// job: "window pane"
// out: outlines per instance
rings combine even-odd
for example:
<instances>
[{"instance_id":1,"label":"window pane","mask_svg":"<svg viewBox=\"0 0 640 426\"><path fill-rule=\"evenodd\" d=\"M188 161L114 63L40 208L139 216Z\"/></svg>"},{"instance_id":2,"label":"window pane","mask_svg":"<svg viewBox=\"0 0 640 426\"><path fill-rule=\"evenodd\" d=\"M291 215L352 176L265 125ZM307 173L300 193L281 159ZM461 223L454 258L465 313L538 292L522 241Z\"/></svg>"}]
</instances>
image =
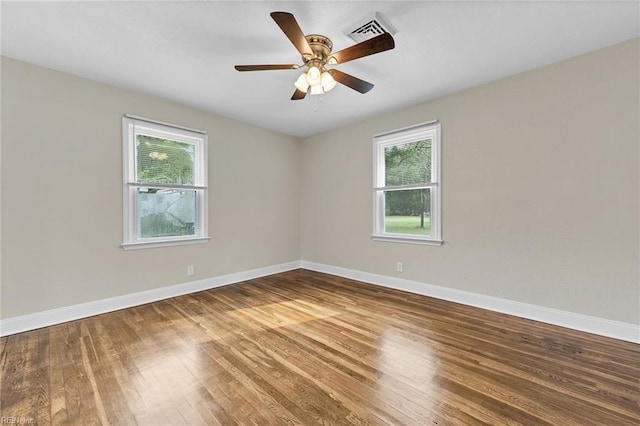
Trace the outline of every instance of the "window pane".
<instances>
[{"instance_id":1,"label":"window pane","mask_svg":"<svg viewBox=\"0 0 640 426\"><path fill-rule=\"evenodd\" d=\"M427 139L419 141L386 147L385 150L385 186L391 186L426 183L431 182L431 139Z\"/></svg>"},{"instance_id":2,"label":"window pane","mask_svg":"<svg viewBox=\"0 0 640 426\"><path fill-rule=\"evenodd\" d=\"M416 189L414 190L388 191L384 192L385 204L385 209L384 232L388 233L403 234L431 235L431 193L430 189Z\"/></svg>"},{"instance_id":3,"label":"window pane","mask_svg":"<svg viewBox=\"0 0 640 426\"><path fill-rule=\"evenodd\" d=\"M180 142L143 135L136 135L136 182L141 183L186 184L194 184L194 168L195 146L188 143Z\"/></svg>"},{"instance_id":4,"label":"window pane","mask_svg":"<svg viewBox=\"0 0 640 426\"><path fill-rule=\"evenodd\" d=\"M138 230L139 238L169 237L176 236L195 235L196 211L196 190L188 190L159 189L149 188L137 188L138 224Z\"/></svg>"}]
</instances>

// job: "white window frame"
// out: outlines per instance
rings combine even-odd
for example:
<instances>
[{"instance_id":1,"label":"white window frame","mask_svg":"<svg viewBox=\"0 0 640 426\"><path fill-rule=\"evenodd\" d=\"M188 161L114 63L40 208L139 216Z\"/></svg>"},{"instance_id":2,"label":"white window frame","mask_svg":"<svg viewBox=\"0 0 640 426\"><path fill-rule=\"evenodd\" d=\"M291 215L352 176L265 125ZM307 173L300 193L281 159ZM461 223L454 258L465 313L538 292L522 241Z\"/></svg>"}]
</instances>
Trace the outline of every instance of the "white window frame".
<instances>
[{"instance_id":1,"label":"white window frame","mask_svg":"<svg viewBox=\"0 0 640 426\"><path fill-rule=\"evenodd\" d=\"M210 239L208 235L207 192L208 175L207 164L207 136L206 132L130 115L125 115L122 120L123 136L123 225L122 249L127 250L199 243L205 243ZM183 190L196 190L196 210L195 235L187 236L138 238L137 202L136 191L141 187ZM194 185L166 184L140 184L136 182L136 137L140 134L192 144L194 148Z\"/></svg>"},{"instance_id":2,"label":"white window frame","mask_svg":"<svg viewBox=\"0 0 640 426\"><path fill-rule=\"evenodd\" d=\"M441 231L441 127L438 120L420 124L375 135L373 139L373 229L372 240L381 241L420 244L439 246L443 243ZM431 189L430 221L431 234L426 236L408 234L388 233L384 231L385 215L385 192L395 190L426 189ZM431 166L431 183L392 186L385 186L385 148L397 145L420 141L425 139L432 139Z\"/></svg>"}]
</instances>

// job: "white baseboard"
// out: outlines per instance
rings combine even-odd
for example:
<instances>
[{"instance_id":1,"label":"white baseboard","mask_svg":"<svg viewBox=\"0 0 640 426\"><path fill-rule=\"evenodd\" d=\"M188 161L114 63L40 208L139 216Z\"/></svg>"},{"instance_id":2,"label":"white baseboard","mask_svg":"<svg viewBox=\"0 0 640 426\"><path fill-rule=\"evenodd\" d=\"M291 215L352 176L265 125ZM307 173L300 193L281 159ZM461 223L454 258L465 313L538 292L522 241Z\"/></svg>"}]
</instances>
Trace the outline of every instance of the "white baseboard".
<instances>
[{"instance_id":1,"label":"white baseboard","mask_svg":"<svg viewBox=\"0 0 640 426\"><path fill-rule=\"evenodd\" d=\"M45 311L6 319L0 321L0 336L5 336L88 317L178 296L227 285L300 268L300 262L296 261L288 263L270 266L242 272L169 286L115 297Z\"/></svg>"},{"instance_id":2,"label":"white baseboard","mask_svg":"<svg viewBox=\"0 0 640 426\"><path fill-rule=\"evenodd\" d=\"M301 268L344 277L368 283L468 305L586 332L640 344L640 326L633 324L616 321L484 295L393 277L306 261L296 261L252 270L124 295L16 317L0 320L0 336L5 336L127 308L182 295L236 283Z\"/></svg>"},{"instance_id":3,"label":"white baseboard","mask_svg":"<svg viewBox=\"0 0 640 426\"><path fill-rule=\"evenodd\" d=\"M300 267L306 269L339 276L386 287L405 291L507 314L577 330L635 343L640 343L640 325L616 321L530 304L459 290L403 279L306 261L300 261Z\"/></svg>"}]
</instances>

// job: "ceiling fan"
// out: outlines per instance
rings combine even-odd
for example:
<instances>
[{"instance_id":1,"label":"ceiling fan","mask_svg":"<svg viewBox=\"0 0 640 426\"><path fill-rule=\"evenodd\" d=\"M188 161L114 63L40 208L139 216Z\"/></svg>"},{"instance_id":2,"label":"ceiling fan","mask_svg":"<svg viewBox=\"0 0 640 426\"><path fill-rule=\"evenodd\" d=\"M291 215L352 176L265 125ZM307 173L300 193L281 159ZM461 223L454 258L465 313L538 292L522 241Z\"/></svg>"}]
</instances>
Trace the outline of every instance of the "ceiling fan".
<instances>
[{"instance_id":1,"label":"ceiling fan","mask_svg":"<svg viewBox=\"0 0 640 426\"><path fill-rule=\"evenodd\" d=\"M297 100L304 99L308 92L313 95L326 93L335 87L337 82L361 93L365 93L372 89L375 85L335 69L328 69L326 65L336 65L392 49L395 45L393 38L389 33L382 34L332 54L333 43L328 37L316 34L304 35L296 20L292 14L287 12L272 12L270 15L296 48L302 56L303 64L245 65L236 65L235 69L239 71L290 70L306 67L307 69L294 83L296 89L291 100Z\"/></svg>"}]
</instances>

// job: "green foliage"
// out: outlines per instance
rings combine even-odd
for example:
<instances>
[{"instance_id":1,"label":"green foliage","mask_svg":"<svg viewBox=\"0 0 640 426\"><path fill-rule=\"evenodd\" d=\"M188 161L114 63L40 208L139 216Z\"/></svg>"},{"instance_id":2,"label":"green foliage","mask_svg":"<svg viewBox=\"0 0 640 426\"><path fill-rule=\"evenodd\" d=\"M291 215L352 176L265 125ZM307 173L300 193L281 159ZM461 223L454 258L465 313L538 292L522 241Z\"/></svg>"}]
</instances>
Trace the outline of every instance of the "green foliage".
<instances>
[{"instance_id":1,"label":"green foliage","mask_svg":"<svg viewBox=\"0 0 640 426\"><path fill-rule=\"evenodd\" d=\"M138 135L136 143L137 155L137 180L139 183L186 184L194 184L194 146L190 144L186 143L152 137L144 135Z\"/></svg>"},{"instance_id":2,"label":"green foliage","mask_svg":"<svg viewBox=\"0 0 640 426\"><path fill-rule=\"evenodd\" d=\"M430 207L430 190L426 189L414 189L416 190L389 191L385 193L385 215L391 215L418 216L429 213Z\"/></svg>"},{"instance_id":3,"label":"green foliage","mask_svg":"<svg viewBox=\"0 0 640 426\"><path fill-rule=\"evenodd\" d=\"M385 186L395 186L425 183L431 181L431 139L419 141L395 146L385 149ZM385 212L387 216L393 215L408 216L420 216L423 227L430 208L430 191L426 189L417 189L413 190L391 191L385 192Z\"/></svg>"},{"instance_id":4,"label":"green foliage","mask_svg":"<svg viewBox=\"0 0 640 426\"><path fill-rule=\"evenodd\" d=\"M430 182L431 178L431 140L427 139L402 145L396 145L385 149L385 186L392 186L414 184Z\"/></svg>"},{"instance_id":5,"label":"green foliage","mask_svg":"<svg viewBox=\"0 0 640 426\"><path fill-rule=\"evenodd\" d=\"M194 166L195 148L192 144L142 135L138 135L136 139L136 175L138 183L147 184L151 187L139 189L139 203L144 214L140 219L140 233L142 238L169 236L194 235L193 222L186 218L192 215L192 210L183 208L184 197L175 195L172 190L165 190L154 188L152 184L194 185Z\"/></svg>"}]
</instances>

